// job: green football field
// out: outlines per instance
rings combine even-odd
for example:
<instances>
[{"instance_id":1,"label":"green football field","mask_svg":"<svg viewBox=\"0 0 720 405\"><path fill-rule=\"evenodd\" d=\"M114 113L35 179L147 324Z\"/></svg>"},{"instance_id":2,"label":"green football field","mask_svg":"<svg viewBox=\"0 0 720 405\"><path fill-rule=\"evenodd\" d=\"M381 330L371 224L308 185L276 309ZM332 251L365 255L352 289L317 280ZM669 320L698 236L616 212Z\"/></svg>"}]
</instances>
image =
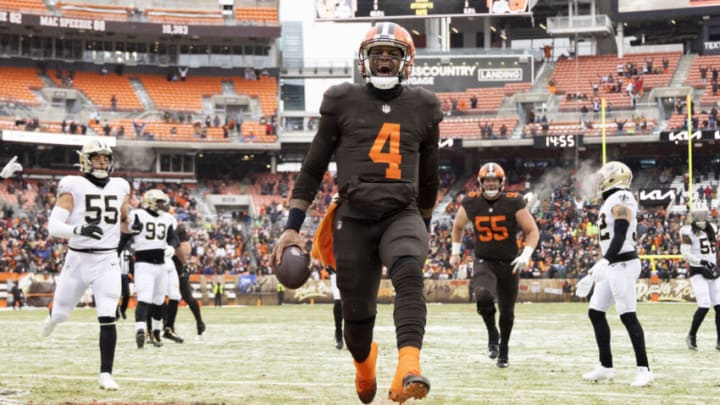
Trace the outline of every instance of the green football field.
<instances>
[{"instance_id":1,"label":"green football field","mask_svg":"<svg viewBox=\"0 0 720 405\"><path fill-rule=\"evenodd\" d=\"M114 375L121 389L110 393L99 389L97 380L99 369L98 330L94 309L76 309L68 322L60 325L48 339L40 340L39 334L46 310L0 311L0 404L119 403L210 404L361 404L354 393L354 369L349 352L334 349L331 304L248 307L202 308L208 328L201 340L195 336L195 327L189 310L181 307L176 330L187 340L183 345L166 341L162 348L147 347L138 351L134 341L134 321L120 321ZM485 355L486 331L472 304L430 304L422 361L423 371L433 385L427 398L407 404L595 404L712 404L720 400L720 351L715 351L714 311L709 313L698 335L699 352L690 352L683 341L696 305L661 303L639 304L638 311L645 333L651 367L656 377L652 387L636 388L628 386L635 374L634 357L625 329L613 311L609 315L617 376L614 382L592 383L583 382L580 375L596 366L597 353L585 303L567 304L518 304L510 351L510 368L500 370ZM397 363L391 305L380 306L374 335L379 345L377 404L391 404L385 397Z\"/></svg>"}]
</instances>

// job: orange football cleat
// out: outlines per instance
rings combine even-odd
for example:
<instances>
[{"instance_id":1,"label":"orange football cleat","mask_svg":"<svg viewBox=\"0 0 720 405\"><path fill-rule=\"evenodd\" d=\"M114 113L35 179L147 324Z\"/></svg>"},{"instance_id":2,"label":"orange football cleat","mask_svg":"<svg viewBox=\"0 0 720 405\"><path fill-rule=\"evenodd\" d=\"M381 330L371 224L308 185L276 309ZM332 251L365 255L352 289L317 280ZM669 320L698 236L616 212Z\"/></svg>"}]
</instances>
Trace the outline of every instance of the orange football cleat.
<instances>
[{"instance_id":1,"label":"orange football cleat","mask_svg":"<svg viewBox=\"0 0 720 405\"><path fill-rule=\"evenodd\" d=\"M364 404L368 404L372 402L375 396L377 388L376 379L376 363L378 352L378 350L376 342L372 342L370 352L367 358L361 364L354 360L353 361L356 368L356 377L355 379L356 391L359 398Z\"/></svg>"},{"instance_id":2,"label":"orange football cleat","mask_svg":"<svg viewBox=\"0 0 720 405\"><path fill-rule=\"evenodd\" d=\"M430 390L430 383L428 379L422 376L420 368L420 349L415 347L406 346L399 349L399 359L396 373L389 391L388 398L393 401L402 404L411 398L418 399L424 398Z\"/></svg>"}]
</instances>

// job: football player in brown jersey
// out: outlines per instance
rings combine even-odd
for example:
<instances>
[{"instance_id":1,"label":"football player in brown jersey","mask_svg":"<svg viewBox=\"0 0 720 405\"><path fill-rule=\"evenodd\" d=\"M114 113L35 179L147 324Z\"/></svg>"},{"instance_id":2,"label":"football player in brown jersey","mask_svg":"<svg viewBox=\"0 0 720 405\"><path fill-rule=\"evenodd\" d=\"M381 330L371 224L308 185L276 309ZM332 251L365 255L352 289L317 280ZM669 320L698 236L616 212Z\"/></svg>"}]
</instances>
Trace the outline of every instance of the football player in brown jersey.
<instances>
[{"instance_id":1,"label":"football player in brown jersey","mask_svg":"<svg viewBox=\"0 0 720 405\"><path fill-rule=\"evenodd\" d=\"M473 275L471 282L475 297L478 314L482 317L488 331L488 356L492 359L497 358L497 367L508 368L508 344L514 321L514 307L518 292L520 272L527 269L532 253L537 245L539 238L538 228L521 194L503 191L506 176L502 167L496 163L486 163L480 169L478 175L479 192L471 192L463 200L455 218L452 233L452 247L450 263L455 269L460 261L461 253L461 242L466 224L472 223L474 239L474 249L475 259ZM523 232L525 245L520 255L517 239L518 229ZM495 318L496 309L495 301L497 301L500 314L497 328Z\"/></svg>"},{"instance_id":2,"label":"football player in brown jersey","mask_svg":"<svg viewBox=\"0 0 720 405\"><path fill-rule=\"evenodd\" d=\"M382 266L386 266L396 293L394 319L399 357L395 376L389 390L389 399L401 403L410 398L422 399L430 389L429 380L421 374L420 357L426 322L426 306L423 294L423 266L428 250L428 229L438 190L438 154L439 126L442 116L438 97L422 88L404 87L401 82L408 77L414 58L414 47L411 35L397 23L383 22L371 27L359 48L360 71L366 81L365 85L345 83L333 86L325 92L320 108L321 116L317 132L306 156L292 192L286 228L275 244L272 259L275 265L280 262L283 250L289 245L306 246L298 233L333 154L337 163L337 177L340 199L334 214L331 245L336 262L337 285L341 293L345 343L353 358L356 369L356 389L359 399L366 404L372 402L376 392L375 366L378 350L373 336Z\"/></svg>"}]
</instances>

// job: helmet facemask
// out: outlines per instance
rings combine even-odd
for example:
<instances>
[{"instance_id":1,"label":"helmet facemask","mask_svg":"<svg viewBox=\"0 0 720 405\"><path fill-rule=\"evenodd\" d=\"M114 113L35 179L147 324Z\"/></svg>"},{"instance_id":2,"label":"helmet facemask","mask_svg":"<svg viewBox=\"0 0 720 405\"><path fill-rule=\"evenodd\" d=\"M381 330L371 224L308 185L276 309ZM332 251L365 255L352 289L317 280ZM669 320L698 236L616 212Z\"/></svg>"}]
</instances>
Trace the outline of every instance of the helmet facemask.
<instances>
[{"instance_id":1,"label":"helmet facemask","mask_svg":"<svg viewBox=\"0 0 720 405\"><path fill-rule=\"evenodd\" d=\"M414 46L410 34L402 27L393 23L380 23L368 32L359 49L359 65L360 72L367 82L371 84L376 88L382 90L388 90L398 85L409 76L414 58ZM389 72L383 70L390 66Z\"/></svg>"}]
</instances>

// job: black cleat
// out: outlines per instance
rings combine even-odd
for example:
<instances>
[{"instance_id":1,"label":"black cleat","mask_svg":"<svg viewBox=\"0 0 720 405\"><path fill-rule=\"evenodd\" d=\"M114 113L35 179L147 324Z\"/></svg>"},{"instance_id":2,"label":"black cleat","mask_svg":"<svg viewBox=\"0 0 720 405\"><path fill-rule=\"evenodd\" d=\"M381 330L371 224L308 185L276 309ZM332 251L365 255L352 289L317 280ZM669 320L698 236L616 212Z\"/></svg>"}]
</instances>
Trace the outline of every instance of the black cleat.
<instances>
[{"instance_id":1,"label":"black cleat","mask_svg":"<svg viewBox=\"0 0 720 405\"><path fill-rule=\"evenodd\" d=\"M495 359L498 357L499 351L499 345L497 344L489 344L488 347L487 352L487 356L491 359Z\"/></svg>"},{"instance_id":2,"label":"black cleat","mask_svg":"<svg viewBox=\"0 0 720 405\"><path fill-rule=\"evenodd\" d=\"M335 332L335 345L336 349L341 350L342 350L343 346L343 340L342 333Z\"/></svg>"},{"instance_id":3,"label":"black cleat","mask_svg":"<svg viewBox=\"0 0 720 405\"><path fill-rule=\"evenodd\" d=\"M202 321L198 321L197 324L197 332L200 337L204 332L206 330L206 326L204 322Z\"/></svg>"},{"instance_id":4,"label":"black cleat","mask_svg":"<svg viewBox=\"0 0 720 405\"><path fill-rule=\"evenodd\" d=\"M176 343L180 344L184 342L184 339L175 334L174 330L173 329L169 327L165 327L164 331L162 336L167 339L174 341Z\"/></svg>"},{"instance_id":5,"label":"black cleat","mask_svg":"<svg viewBox=\"0 0 720 405\"><path fill-rule=\"evenodd\" d=\"M149 334L148 335L148 342L152 344L154 347L158 347L158 348L163 346L163 344L160 338L160 331L158 330L154 330Z\"/></svg>"},{"instance_id":6,"label":"black cleat","mask_svg":"<svg viewBox=\"0 0 720 405\"><path fill-rule=\"evenodd\" d=\"M503 344L499 345L499 350L497 362L496 364L498 368L505 368L509 367L509 357L508 355L509 349L507 345L501 345Z\"/></svg>"},{"instance_id":7,"label":"black cleat","mask_svg":"<svg viewBox=\"0 0 720 405\"><path fill-rule=\"evenodd\" d=\"M144 347L145 339L145 334L144 330L138 330L136 334L136 342L138 349L142 349Z\"/></svg>"},{"instance_id":8,"label":"black cleat","mask_svg":"<svg viewBox=\"0 0 720 405\"><path fill-rule=\"evenodd\" d=\"M687 348L690 350L696 351L698 350L696 342L696 336L691 335L687 335L685 340L686 342Z\"/></svg>"}]
</instances>

